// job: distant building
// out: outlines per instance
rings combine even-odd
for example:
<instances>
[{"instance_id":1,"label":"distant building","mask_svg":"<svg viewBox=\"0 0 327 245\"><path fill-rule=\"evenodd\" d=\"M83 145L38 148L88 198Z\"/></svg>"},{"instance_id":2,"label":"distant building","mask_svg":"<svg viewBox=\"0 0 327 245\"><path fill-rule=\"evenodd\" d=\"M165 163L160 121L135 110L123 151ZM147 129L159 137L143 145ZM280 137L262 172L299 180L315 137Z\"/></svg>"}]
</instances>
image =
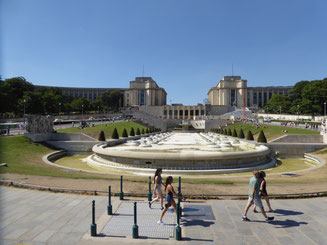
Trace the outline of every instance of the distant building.
<instances>
[{"instance_id":1,"label":"distant building","mask_svg":"<svg viewBox=\"0 0 327 245\"><path fill-rule=\"evenodd\" d=\"M247 87L247 80L242 80L240 76L224 76L223 79L218 82L217 86L210 89L208 93L208 100L210 105L221 105L228 106L243 107L243 105L247 107L261 107L265 106L271 98L273 94L288 95L289 90L293 88L292 86L280 86L258 87Z\"/></svg>"},{"instance_id":2,"label":"distant building","mask_svg":"<svg viewBox=\"0 0 327 245\"><path fill-rule=\"evenodd\" d=\"M167 93L164 89L159 87L155 81L150 77L136 77L135 81L130 81L130 88L89 88L67 87L55 87L61 90L63 95L69 95L75 98L82 97L86 98L92 101L94 101L102 95L105 91L110 90L119 90L121 95L120 102L120 106L128 107L129 106L137 106L146 105L150 106L155 105L161 106L166 104ZM36 89L43 87L51 87L49 86L39 86L35 85Z\"/></svg>"},{"instance_id":3,"label":"distant building","mask_svg":"<svg viewBox=\"0 0 327 245\"><path fill-rule=\"evenodd\" d=\"M144 106L142 105L151 106L160 106L166 104L167 94L165 89L159 87L157 83L150 77L136 77L135 81L130 81L130 88L124 91L124 106Z\"/></svg>"}]
</instances>

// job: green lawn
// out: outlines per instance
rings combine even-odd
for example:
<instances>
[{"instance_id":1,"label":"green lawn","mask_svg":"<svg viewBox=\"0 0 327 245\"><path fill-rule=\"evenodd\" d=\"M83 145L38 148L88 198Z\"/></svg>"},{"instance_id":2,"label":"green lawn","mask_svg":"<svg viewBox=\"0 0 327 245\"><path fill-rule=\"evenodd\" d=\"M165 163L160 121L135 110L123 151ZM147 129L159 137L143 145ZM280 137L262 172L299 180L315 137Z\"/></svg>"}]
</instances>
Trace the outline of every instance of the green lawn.
<instances>
[{"instance_id":1,"label":"green lawn","mask_svg":"<svg viewBox=\"0 0 327 245\"><path fill-rule=\"evenodd\" d=\"M56 131L59 133L83 133L88 135L96 139L98 139L99 135L101 131L104 131L106 139L107 138L111 138L112 133L115 127L116 128L119 134L119 136L121 136L124 129L125 128L126 128L128 135L132 127L134 128L135 134L138 127L142 132L142 129L146 130L147 128L146 127L134 122L119 122L115 123L110 123L106 124L96 125L93 127L87 127L83 129L81 129L78 127L64 129L60 129Z\"/></svg>"},{"instance_id":2,"label":"green lawn","mask_svg":"<svg viewBox=\"0 0 327 245\"><path fill-rule=\"evenodd\" d=\"M319 134L319 132L312 130L303 129L290 127L278 126L274 125L262 124L261 123L260 128L257 128L250 123L246 123L238 122L234 124L227 127L229 130L229 127L232 131L236 129L238 133L241 128L242 128L244 132L245 136L250 129L252 133L253 133L255 140L261 130L264 130L264 133L268 141L270 141L284 135L293 134ZM287 133L283 133L282 130L287 130Z\"/></svg>"}]
</instances>

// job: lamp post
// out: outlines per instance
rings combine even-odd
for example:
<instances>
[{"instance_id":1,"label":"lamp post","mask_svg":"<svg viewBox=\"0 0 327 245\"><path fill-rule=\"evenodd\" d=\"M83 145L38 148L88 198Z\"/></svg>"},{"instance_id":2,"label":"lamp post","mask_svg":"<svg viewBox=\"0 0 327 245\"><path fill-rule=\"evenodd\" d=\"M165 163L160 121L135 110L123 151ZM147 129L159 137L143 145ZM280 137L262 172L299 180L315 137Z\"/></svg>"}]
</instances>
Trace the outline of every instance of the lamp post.
<instances>
[{"instance_id":1,"label":"lamp post","mask_svg":"<svg viewBox=\"0 0 327 245\"><path fill-rule=\"evenodd\" d=\"M100 114L99 105L98 107L98 114Z\"/></svg>"},{"instance_id":2,"label":"lamp post","mask_svg":"<svg viewBox=\"0 0 327 245\"><path fill-rule=\"evenodd\" d=\"M324 102L324 117L326 117L326 102Z\"/></svg>"},{"instance_id":3,"label":"lamp post","mask_svg":"<svg viewBox=\"0 0 327 245\"><path fill-rule=\"evenodd\" d=\"M59 126L61 123L60 117L61 111L61 102L59 102L59 112L58 116L59 122Z\"/></svg>"},{"instance_id":4,"label":"lamp post","mask_svg":"<svg viewBox=\"0 0 327 245\"><path fill-rule=\"evenodd\" d=\"M82 118L83 120L84 108L84 104L82 104Z\"/></svg>"},{"instance_id":5,"label":"lamp post","mask_svg":"<svg viewBox=\"0 0 327 245\"><path fill-rule=\"evenodd\" d=\"M280 112L280 121L281 119L281 106L279 106Z\"/></svg>"},{"instance_id":6,"label":"lamp post","mask_svg":"<svg viewBox=\"0 0 327 245\"><path fill-rule=\"evenodd\" d=\"M299 121L299 105L297 105L297 109L298 119Z\"/></svg>"},{"instance_id":7,"label":"lamp post","mask_svg":"<svg viewBox=\"0 0 327 245\"><path fill-rule=\"evenodd\" d=\"M26 100L25 99L23 100L24 104L23 111L24 123L25 125L25 108Z\"/></svg>"}]
</instances>

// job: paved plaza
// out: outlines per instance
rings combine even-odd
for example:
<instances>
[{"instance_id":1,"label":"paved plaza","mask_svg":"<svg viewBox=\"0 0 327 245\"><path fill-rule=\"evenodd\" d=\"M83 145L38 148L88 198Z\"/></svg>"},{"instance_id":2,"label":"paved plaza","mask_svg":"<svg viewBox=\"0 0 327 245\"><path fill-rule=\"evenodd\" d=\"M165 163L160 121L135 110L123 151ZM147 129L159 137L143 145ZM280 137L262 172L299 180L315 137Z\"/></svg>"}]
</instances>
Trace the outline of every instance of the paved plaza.
<instances>
[{"instance_id":1,"label":"paved plaza","mask_svg":"<svg viewBox=\"0 0 327 245\"><path fill-rule=\"evenodd\" d=\"M124 244L139 243L162 244L267 244L327 244L327 198L276 200L272 200L272 206L275 210L275 221L269 224L264 222L263 216L250 211L248 215L252 222L241 222L241 215L247 200L211 200L207 201L193 200L183 203L186 221L182 223L182 231L183 241L176 241L172 235L175 229L174 224L175 218L173 213L168 211L164 218L167 225L163 227L156 223L160 214L159 203L155 204L153 209L149 209L145 199L137 198L131 198L121 202L116 197L112 199L114 215L109 217L106 212L108 197L57 193L0 186L0 208L1 212L0 235L0 244L86 244ZM138 202L138 220L140 239L132 239L133 207L134 200ZM98 237L90 237L91 214L91 203L93 199L96 203L96 218Z\"/></svg>"}]
</instances>

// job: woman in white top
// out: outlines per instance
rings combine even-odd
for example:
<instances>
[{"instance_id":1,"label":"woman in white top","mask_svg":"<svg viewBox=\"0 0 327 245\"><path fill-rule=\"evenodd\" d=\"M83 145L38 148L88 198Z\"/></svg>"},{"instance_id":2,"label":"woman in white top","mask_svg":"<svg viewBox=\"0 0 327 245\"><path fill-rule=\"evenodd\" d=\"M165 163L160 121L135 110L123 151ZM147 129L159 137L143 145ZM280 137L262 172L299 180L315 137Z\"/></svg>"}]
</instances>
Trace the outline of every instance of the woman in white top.
<instances>
[{"instance_id":1,"label":"woman in white top","mask_svg":"<svg viewBox=\"0 0 327 245\"><path fill-rule=\"evenodd\" d=\"M154 191L153 196L155 196L155 198L150 202L149 200L149 208L151 208L151 205L160 198L161 206L161 210L163 210L163 194L161 189L161 185L165 186L163 185L161 174L162 174L162 169L160 168L158 168L155 173L154 178L154 182L155 186L154 187Z\"/></svg>"}]
</instances>

